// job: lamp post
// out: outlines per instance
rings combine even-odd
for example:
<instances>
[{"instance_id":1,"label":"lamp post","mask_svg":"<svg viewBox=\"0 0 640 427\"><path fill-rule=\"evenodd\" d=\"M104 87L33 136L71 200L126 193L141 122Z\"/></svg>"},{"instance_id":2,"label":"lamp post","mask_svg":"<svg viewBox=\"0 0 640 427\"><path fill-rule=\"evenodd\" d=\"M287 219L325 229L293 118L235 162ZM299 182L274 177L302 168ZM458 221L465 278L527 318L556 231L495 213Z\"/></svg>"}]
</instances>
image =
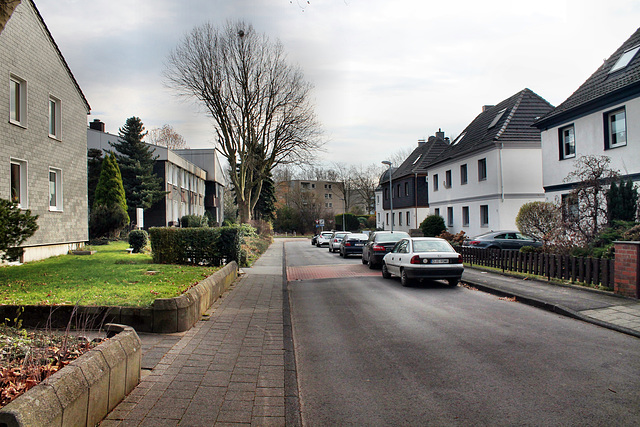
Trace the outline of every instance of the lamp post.
<instances>
[{"instance_id":1,"label":"lamp post","mask_svg":"<svg viewBox=\"0 0 640 427\"><path fill-rule=\"evenodd\" d=\"M385 160L380 163L387 165L388 167L389 176L390 188L389 186L390 191L389 196L390 194L390 202L391 222L391 232L393 232L394 221L393 212L393 194L392 173L391 169L392 165L392 161Z\"/></svg>"}]
</instances>

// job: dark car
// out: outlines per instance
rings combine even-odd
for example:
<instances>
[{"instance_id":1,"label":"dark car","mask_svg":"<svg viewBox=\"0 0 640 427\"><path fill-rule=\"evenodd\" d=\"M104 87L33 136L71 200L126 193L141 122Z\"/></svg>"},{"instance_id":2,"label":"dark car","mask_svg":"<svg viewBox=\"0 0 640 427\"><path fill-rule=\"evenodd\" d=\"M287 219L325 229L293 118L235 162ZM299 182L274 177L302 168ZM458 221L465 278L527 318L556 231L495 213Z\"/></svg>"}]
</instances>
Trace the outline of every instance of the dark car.
<instances>
[{"instance_id":1,"label":"dark car","mask_svg":"<svg viewBox=\"0 0 640 427\"><path fill-rule=\"evenodd\" d=\"M362 264L368 264L370 269L373 269L380 265L385 254L391 251L395 244L401 239L410 237L408 233L400 231L376 231L371 234L363 249L362 256Z\"/></svg>"},{"instance_id":2,"label":"dark car","mask_svg":"<svg viewBox=\"0 0 640 427\"><path fill-rule=\"evenodd\" d=\"M361 255L364 247L368 240L368 236L363 233L353 233L345 236L342 241L340 245L340 256L345 258L351 255Z\"/></svg>"},{"instance_id":3,"label":"dark car","mask_svg":"<svg viewBox=\"0 0 640 427\"><path fill-rule=\"evenodd\" d=\"M467 240L464 242L463 246L470 247L509 250L519 250L521 247L526 246L541 247L542 243L517 231L503 230L483 234Z\"/></svg>"}]
</instances>

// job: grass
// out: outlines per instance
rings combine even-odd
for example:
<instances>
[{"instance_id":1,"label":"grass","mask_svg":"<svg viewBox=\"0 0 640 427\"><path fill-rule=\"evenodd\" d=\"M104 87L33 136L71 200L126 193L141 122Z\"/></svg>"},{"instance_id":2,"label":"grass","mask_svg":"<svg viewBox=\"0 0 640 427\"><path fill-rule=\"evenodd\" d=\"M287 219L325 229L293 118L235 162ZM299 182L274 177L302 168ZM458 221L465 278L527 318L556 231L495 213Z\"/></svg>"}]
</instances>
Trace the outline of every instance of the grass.
<instances>
[{"instance_id":1,"label":"grass","mask_svg":"<svg viewBox=\"0 0 640 427\"><path fill-rule=\"evenodd\" d=\"M11 305L97 305L147 307L157 298L168 298L180 295L187 289L217 271L220 268L161 264L153 264L150 254L130 254L125 251L130 246L125 242L115 242L105 246L92 246L97 252L91 256L67 255L55 257L18 266L0 266L0 303Z\"/></svg>"}]
</instances>

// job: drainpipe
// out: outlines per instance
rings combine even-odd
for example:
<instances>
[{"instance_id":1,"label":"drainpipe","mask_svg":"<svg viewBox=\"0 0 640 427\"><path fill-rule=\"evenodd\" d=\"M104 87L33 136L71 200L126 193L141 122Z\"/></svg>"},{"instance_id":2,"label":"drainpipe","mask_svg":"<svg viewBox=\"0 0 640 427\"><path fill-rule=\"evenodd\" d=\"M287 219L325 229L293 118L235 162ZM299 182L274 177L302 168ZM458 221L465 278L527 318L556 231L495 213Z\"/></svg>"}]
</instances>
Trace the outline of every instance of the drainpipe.
<instances>
[{"instance_id":1,"label":"drainpipe","mask_svg":"<svg viewBox=\"0 0 640 427\"><path fill-rule=\"evenodd\" d=\"M417 171L414 176L414 185L415 201L415 205L414 224L414 228L416 229L418 228L417 219L417 201L418 197L417 178Z\"/></svg>"},{"instance_id":2,"label":"drainpipe","mask_svg":"<svg viewBox=\"0 0 640 427\"><path fill-rule=\"evenodd\" d=\"M502 152L504 145L502 141L500 144L499 156L500 166L500 177L501 197L501 202L504 202L505 196L504 191L503 170L503 159Z\"/></svg>"}]
</instances>

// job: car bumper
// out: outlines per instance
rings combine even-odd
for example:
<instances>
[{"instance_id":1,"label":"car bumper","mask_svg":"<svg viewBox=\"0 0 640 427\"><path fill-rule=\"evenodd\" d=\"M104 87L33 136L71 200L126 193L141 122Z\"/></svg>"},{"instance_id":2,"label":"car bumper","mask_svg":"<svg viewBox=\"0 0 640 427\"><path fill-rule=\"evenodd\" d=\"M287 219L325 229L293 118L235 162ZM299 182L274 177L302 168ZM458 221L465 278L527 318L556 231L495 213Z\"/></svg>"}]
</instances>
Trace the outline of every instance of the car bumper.
<instances>
[{"instance_id":1,"label":"car bumper","mask_svg":"<svg viewBox=\"0 0 640 427\"><path fill-rule=\"evenodd\" d=\"M407 277L412 278L443 279L456 278L460 279L464 270L464 266L459 266L455 265L457 266L427 268L425 267L418 268L406 267L403 269L406 271Z\"/></svg>"},{"instance_id":2,"label":"car bumper","mask_svg":"<svg viewBox=\"0 0 640 427\"><path fill-rule=\"evenodd\" d=\"M363 250L363 248L361 247L346 247L342 250L344 250L344 253L349 255L356 254L362 254Z\"/></svg>"}]
</instances>

